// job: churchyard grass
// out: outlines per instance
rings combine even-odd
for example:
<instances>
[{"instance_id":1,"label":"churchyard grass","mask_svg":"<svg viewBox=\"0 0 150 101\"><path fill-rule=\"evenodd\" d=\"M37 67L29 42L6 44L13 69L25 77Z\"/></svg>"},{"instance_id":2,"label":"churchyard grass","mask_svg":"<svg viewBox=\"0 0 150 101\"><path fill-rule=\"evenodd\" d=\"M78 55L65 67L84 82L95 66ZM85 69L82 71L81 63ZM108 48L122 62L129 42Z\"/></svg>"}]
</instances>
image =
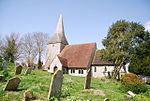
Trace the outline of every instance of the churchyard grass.
<instances>
[{"instance_id":1,"label":"churchyard grass","mask_svg":"<svg viewBox=\"0 0 150 101\"><path fill-rule=\"evenodd\" d=\"M92 78L91 85L91 89L100 90L104 91L105 95L106 96L102 96L94 94L93 93L93 92L89 90L84 90L84 82L85 78L83 77L79 77L67 75L64 75L63 83L62 88L62 93L57 96L58 97L53 97L49 100L47 100L50 82L51 76L51 74L45 71L35 70L34 69L30 75L24 75L26 68L23 68L22 74L16 76L21 78L21 82L17 91L3 91L4 88L6 84L6 82L0 82L0 101L22 101L24 92L28 89L28 90L32 90L35 98L39 100L46 101L58 101L58 99L61 101L88 101L86 100L95 101L102 101L106 98L111 99L111 101L148 101L150 97L150 86L147 87L149 87L149 91L139 94L134 98L127 98L126 95L127 93L123 91L120 87L121 83L118 81L108 79ZM12 70L9 71L11 76L6 79L9 79L10 77L14 77L17 75L14 75L15 71L15 68L14 70L12 65L11 68Z\"/></svg>"}]
</instances>

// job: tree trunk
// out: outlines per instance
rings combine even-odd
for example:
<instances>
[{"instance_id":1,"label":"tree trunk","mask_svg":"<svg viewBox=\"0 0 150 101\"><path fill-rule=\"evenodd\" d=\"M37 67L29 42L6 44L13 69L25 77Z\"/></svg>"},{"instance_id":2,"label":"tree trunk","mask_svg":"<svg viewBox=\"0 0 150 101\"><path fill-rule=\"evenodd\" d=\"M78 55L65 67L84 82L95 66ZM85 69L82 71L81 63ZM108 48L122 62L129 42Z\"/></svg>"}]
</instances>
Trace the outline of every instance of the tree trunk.
<instances>
[{"instance_id":1,"label":"tree trunk","mask_svg":"<svg viewBox=\"0 0 150 101\"><path fill-rule=\"evenodd\" d=\"M119 78L119 73L121 69L121 68L123 65L125 59L122 59L122 61L117 60L115 61L119 63L116 63L117 65L115 65L114 72L112 76L113 79L117 79L117 75ZM119 64L120 65L118 65L118 64Z\"/></svg>"},{"instance_id":2,"label":"tree trunk","mask_svg":"<svg viewBox=\"0 0 150 101\"><path fill-rule=\"evenodd\" d=\"M38 62L38 68L39 70L42 66L41 57L41 53L39 53Z\"/></svg>"}]
</instances>

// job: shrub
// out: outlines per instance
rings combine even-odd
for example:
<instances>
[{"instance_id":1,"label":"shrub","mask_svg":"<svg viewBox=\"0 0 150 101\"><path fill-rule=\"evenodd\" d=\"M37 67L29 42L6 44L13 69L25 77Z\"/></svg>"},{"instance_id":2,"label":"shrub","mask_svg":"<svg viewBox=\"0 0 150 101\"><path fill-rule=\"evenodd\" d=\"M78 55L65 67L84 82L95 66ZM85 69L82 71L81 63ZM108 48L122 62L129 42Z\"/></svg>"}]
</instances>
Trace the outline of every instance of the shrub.
<instances>
[{"instance_id":1,"label":"shrub","mask_svg":"<svg viewBox=\"0 0 150 101\"><path fill-rule=\"evenodd\" d=\"M135 74L131 73L128 73L124 75L121 80L122 84L122 86L121 86L125 91L129 91L129 90L133 92L139 94L137 93L146 92L148 89L141 79L140 78L140 77Z\"/></svg>"}]
</instances>

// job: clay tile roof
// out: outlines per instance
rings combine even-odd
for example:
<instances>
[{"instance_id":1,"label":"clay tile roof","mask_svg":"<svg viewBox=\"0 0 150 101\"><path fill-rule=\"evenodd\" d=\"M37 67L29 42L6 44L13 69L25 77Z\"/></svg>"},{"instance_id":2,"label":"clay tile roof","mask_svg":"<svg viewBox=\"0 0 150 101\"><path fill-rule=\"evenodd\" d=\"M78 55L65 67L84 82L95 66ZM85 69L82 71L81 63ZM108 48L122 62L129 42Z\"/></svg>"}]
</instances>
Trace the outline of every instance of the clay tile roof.
<instances>
[{"instance_id":1,"label":"clay tile roof","mask_svg":"<svg viewBox=\"0 0 150 101\"><path fill-rule=\"evenodd\" d=\"M60 61L64 67L67 67L67 59L64 58L59 56L58 54L58 57Z\"/></svg>"},{"instance_id":2,"label":"clay tile roof","mask_svg":"<svg viewBox=\"0 0 150 101\"><path fill-rule=\"evenodd\" d=\"M96 43L88 43L84 44L80 44L70 45L65 46L65 47L59 55L59 56L64 58L67 59L67 66L70 68L88 68L91 64L95 53L96 47Z\"/></svg>"},{"instance_id":3,"label":"clay tile roof","mask_svg":"<svg viewBox=\"0 0 150 101\"><path fill-rule=\"evenodd\" d=\"M114 65L113 62L107 61L102 60L100 57L100 51L102 50L96 50L94 58L92 64L92 65L96 66L94 65L112 65L113 66Z\"/></svg>"}]
</instances>

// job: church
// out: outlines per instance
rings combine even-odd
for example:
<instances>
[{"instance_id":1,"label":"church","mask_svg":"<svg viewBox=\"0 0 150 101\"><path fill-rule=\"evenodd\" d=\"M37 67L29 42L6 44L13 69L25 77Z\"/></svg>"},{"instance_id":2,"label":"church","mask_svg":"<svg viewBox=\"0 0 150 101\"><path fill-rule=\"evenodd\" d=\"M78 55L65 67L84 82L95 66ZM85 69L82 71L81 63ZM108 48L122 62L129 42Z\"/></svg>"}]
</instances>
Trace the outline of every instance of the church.
<instances>
[{"instance_id":1,"label":"church","mask_svg":"<svg viewBox=\"0 0 150 101\"><path fill-rule=\"evenodd\" d=\"M97 46L95 42L91 43L76 44L70 45L69 44L65 35L63 20L62 16L60 16L58 22L55 33L50 39L48 42L47 48L46 59L45 68L48 69L49 72L53 73L57 70L63 70L63 73L66 74L77 76L86 76L87 72L87 70L92 69L92 76L95 77L106 77L108 74L108 72L112 72L114 68L114 64L112 62L104 61L100 59L100 51L101 50L97 49ZM128 70L123 69L122 68L120 72L124 73Z\"/></svg>"}]
</instances>

